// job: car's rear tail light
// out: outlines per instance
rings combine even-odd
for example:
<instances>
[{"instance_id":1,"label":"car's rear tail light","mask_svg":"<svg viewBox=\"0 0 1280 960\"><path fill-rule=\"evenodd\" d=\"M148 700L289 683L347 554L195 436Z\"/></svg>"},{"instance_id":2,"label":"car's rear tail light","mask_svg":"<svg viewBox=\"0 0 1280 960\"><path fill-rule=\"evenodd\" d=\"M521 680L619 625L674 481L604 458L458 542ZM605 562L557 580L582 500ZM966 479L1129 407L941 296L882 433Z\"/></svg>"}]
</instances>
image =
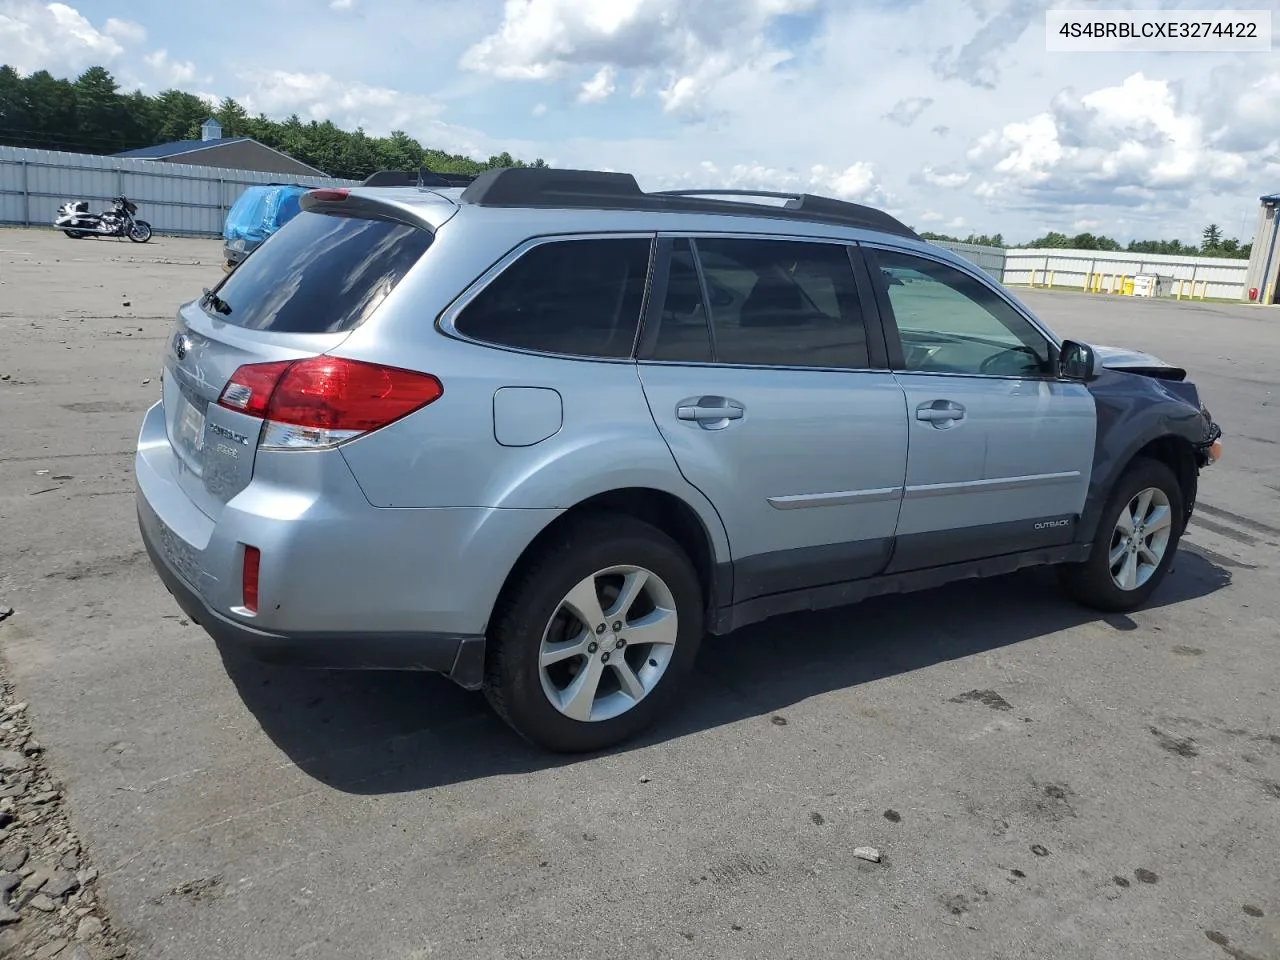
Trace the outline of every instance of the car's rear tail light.
<instances>
[{"instance_id":1,"label":"car's rear tail light","mask_svg":"<svg viewBox=\"0 0 1280 960\"><path fill-rule=\"evenodd\" d=\"M310 197L317 201L326 202L338 202L345 201L349 195L349 190L344 188L323 188L313 190L309 192Z\"/></svg>"},{"instance_id":2,"label":"car's rear tail light","mask_svg":"<svg viewBox=\"0 0 1280 960\"><path fill-rule=\"evenodd\" d=\"M218 405L260 418L266 416L268 402L281 376L293 361L275 362L245 365L238 368L224 388L218 400Z\"/></svg>"},{"instance_id":3,"label":"car's rear tail light","mask_svg":"<svg viewBox=\"0 0 1280 960\"><path fill-rule=\"evenodd\" d=\"M327 356L320 356L298 361L256 364L240 367L228 382L218 402L222 406L265 419L267 423L260 442L263 448L310 449L329 447L385 426L437 400L444 393L442 383L432 375L382 365Z\"/></svg>"},{"instance_id":4,"label":"car's rear tail light","mask_svg":"<svg viewBox=\"0 0 1280 960\"><path fill-rule=\"evenodd\" d=\"M242 567L242 603L244 608L252 613L257 613L259 600L259 578L261 554L259 548L251 546L245 546Z\"/></svg>"}]
</instances>

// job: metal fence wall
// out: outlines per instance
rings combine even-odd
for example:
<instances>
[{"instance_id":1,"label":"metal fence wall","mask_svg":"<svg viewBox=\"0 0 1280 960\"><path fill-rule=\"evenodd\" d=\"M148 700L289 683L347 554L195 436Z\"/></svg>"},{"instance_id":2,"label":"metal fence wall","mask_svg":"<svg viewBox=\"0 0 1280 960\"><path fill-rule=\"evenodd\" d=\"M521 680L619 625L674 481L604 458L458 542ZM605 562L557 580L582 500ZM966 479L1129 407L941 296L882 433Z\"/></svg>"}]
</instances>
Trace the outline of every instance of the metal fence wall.
<instances>
[{"instance_id":1,"label":"metal fence wall","mask_svg":"<svg viewBox=\"0 0 1280 960\"><path fill-rule=\"evenodd\" d=\"M1190 281L1181 285L1183 295L1206 296L1214 298L1242 299L1249 261L1223 258L1062 249L1011 249L1006 251L1003 282L1007 284L1028 284L1034 282L1038 287L1051 283L1056 287L1084 289L1088 277L1101 275L1104 288L1109 288L1115 277L1133 277L1139 274L1152 274L1172 279L1175 291L1179 281Z\"/></svg>"},{"instance_id":2,"label":"metal fence wall","mask_svg":"<svg viewBox=\"0 0 1280 960\"><path fill-rule=\"evenodd\" d=\"M1017 248L1005 249L947 241L932 241L971 262L1004 284L1016 284L1085 289L1090 277L1099 278L1104 289L1109 289L1120 278L1131 278L1140 274L1152 274L1171 279L1171 292L1181 291L1184 296L1238 299L1244 298L1249 261L1199 256L1164 255L1049 248Z\"/></svg>"},{"instance_id":3,"label":"metal fence wall","mask_svg":"<svg viewBox=\"0 0 1280 960\"><path fill-rule=\"evenodd\" d=\"M943 247L974 264L999 282L1004 282L1006 266L1006 250L1002 248L992 247L960 242L944 241L930 241Z\"/></svg>"},{"instance_id":4,"label":"metal fence wall","mask_svg":"<svg viewBox=\"0 0 1280 960\"><path fill-rule=\"evenodd\" d=\"M353 186L357 182L330 178L305 178L293 175L191 165L130 158L120 158L0 146L0 224L51 226L58 207L67 200L87 200L95 212L116 196L125 196L139 205L138 217L149 222L157 233L204 236L220 236L227 211L247 186L266 183L302 183L320 186Z\"/></svg>"}]
</instances>

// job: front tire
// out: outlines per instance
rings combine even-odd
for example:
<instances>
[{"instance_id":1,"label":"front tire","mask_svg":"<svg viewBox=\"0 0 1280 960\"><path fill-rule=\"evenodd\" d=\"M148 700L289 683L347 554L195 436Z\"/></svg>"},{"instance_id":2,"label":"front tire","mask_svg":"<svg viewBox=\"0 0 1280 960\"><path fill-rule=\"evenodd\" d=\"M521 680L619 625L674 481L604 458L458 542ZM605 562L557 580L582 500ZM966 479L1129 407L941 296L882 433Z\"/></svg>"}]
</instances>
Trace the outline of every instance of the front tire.
<instances>
[{"instance_id":1,"label":"front tire","mask_svg":"<svg viewBox=\"0 0 1280 960\"><path fill-rule=\"evenodd\" d=\"M145 221L138 220L134 222L129 234L130 240L139 243L146 243L152 238L152 229L150 224Z\"/></svg>"},{"instance_id":2,"label":"front tire","mask_svg":"<svg viewBox=\"0 0 1280 960\"><path fill-rule=\"evenodd\" d=\"M695 569L681 548L658 528L623 514L601 513L585 517L552 538L503 595L489 631L484 691L492 707L515 731L534 744L556 752L594 751L616 745L651 725L667 707L692 668L703 631L702 592Z\"/></svg>"},{"instance_id":3,"label":"front tire","mask_svg":"<svg viewBox=\"0 0 1280 960\"><path fill-rule=\"evenodd\" d=\"M1182 491L1172 470L1162 462L1144 458L1134 462L1121 477L1105 508L1088 559L1083 563L1060 567L1060 579L1068 594L1084 605L1107 612L1127 612L1144 604L1167 575L1183 531L1185 517Z\"/></svg>"}]
</instances>

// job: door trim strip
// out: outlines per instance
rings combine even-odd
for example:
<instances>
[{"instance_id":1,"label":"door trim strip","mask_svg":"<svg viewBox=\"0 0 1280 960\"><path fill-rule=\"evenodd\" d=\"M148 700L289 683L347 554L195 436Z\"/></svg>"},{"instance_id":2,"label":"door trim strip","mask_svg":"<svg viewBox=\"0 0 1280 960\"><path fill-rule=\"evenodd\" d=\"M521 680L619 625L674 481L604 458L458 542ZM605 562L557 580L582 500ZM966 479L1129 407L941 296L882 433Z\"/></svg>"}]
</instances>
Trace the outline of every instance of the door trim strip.
<instances>
[{"instance_id":1,"label":"door trim strip","mask_svg":"<svg viewBox=\"0 0 1280 960\"><path fill-rule=\"evenodd\" d=\"M1077 480L1083 475L1079 470L1062 472L1011 477L931 484L909 485L905 488L904 499L917 499L963 493L1006 491L1031 487L1061 484Z\"/></svg>"},{"instance_id":2,"label":"door trim strip","mask_svg":"<svg viewBox=\"0 0 1280 960\"><path fill-rule=\"evenodd\" d=\"M767 502L776 509L781 510L800 509L814 507L848 505L856 503L873 503L901 498L903 487L894 487L810 494L768 497Z\"/></svg>"}]
</instances>

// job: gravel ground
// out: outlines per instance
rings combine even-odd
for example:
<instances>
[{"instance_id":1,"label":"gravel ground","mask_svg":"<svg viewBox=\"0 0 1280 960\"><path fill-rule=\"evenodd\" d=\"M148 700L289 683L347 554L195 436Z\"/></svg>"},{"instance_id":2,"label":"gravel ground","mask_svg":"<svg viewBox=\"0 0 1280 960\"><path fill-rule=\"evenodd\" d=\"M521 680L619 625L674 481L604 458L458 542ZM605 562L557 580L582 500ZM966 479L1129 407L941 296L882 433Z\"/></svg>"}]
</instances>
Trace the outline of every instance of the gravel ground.
<instances>
[{"instance_id":1,"label":"gravel ground","mask_svg":"<svg viewBox=\"0 0 1280 960\"><path fill-rule=\"evenodd\" d=\"M45 232L0 231L0 599L16 611L0 624L5 719L0 722L0 871L22 878L3 904L22 919L0 925L0 955L163 960L321 958L848 958L1280 958L1280 593L1279 311L1027 291L1026 300L1064 334L1148 350L1188 366L1226 432L1227 458L1203 478L1200 510L1170 578L1146 610L1102 619L1064 602L1042 571L777 621L707 643L684 708L642 741L612 755L565 760L538 754L517 741L476 697L435 676L298 673L239 662L184 620L149 568L133 520L131 452L141 412L157 398L160 355L175 305L218 277L217 243L160 238L148 245L73 241Z\"/></svg>"},{"instance_id":2,"label":"gravel ground","mask_svg":"<svg viewBox=\"0 0 1280 960\"><path fill-rule=\"evenodd\" d=\"M15 702L11 686L0 679L0 916L0 956L60 957L64 960L95 960L126 955L125 949L117 944L96 894L97 869L92 867L68 821L61 785L50 776L42 761L43 747L32 735L26 716L27 703ZM12 608L0 607L0 617Z\"/></svg>"}]
</instances>

